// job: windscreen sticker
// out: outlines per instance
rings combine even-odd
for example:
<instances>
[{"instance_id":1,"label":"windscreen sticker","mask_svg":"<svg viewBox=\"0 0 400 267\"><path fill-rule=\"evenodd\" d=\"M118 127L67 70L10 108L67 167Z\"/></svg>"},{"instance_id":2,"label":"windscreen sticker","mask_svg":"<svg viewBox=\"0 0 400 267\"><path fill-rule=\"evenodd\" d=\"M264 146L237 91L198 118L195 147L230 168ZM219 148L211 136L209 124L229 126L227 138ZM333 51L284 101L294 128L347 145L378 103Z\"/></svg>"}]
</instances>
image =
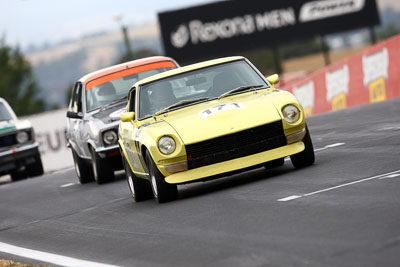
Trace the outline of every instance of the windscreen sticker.
<instances>
[{"instance_id":1,"label":"windscreen sticker","mask_svg":"<svg viewBox=\"0 0 400 267\"><path fill-rule=\"evenodd\" d=\"M244 107L244 105L240 103L229 103L227 104L223 104L209 108L200 112L199 114L200 118L205 119L210 116L221 111L227 110L238 109L243 109Z\"/></svg>"}]
</instances>

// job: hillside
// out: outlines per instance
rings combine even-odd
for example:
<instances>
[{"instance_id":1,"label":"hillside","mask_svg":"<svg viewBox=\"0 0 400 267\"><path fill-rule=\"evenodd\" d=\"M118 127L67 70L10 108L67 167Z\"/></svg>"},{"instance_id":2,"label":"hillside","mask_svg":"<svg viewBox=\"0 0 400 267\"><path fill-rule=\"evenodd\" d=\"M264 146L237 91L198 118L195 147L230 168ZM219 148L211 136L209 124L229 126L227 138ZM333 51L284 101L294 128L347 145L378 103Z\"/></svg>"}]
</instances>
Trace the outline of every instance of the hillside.
<instances>
[{"instance_id":1,"label":"hillside","mask_svg":"<svg viewBox=\"0 0 400 267\"><path fill-rule=\"evenodd\" d=\"M107 33L86 37L79 40L73 41L46 49L27 54L28 59L34 67L34 73L42 89L42 94L46 96L47 102L56 103L61 106L65 105L65 98L66 90L69 85L87 73L109 66L115 63L124 51L122 35L119 31L115 33ZM161 43L159 39L159 31L157 25L153 24L137 27L133 27L129 29L129 36L134 50L149 49L161 54Z\"/></svg>"},{"instance_id":2,"label":"hillside","mask_svg":"<svg viewBox=\"0 0 400 267\"><path fill-rule=\"evenodd\" d=\"M34 68L34 73L42 89L42 94L49 103L55 103L61 106L65 105L66 91L71 84L82 76L89 72L114 64L123 53L124 49L121 31L111 33L99 33L76 40L72 40L52 47L45 47L39 50L26 54ZM142 49L149 49L154 51L159 54L163 53L159 30L157 22L129 28L129 35L134 51ZM381 21L383 25L396 24L400 29L400 1L396 0L377 0L380 10ZM299 59L295 59L284 62L283 67L286 72L297 72L295 71L309 72L323 66L322 56L318 55L314 55L305 59L308 64L301 64ZM346 55L355 51L350 50L334 52L333 57L337 59L338 53Z\"/></svg>"}]
</instances>

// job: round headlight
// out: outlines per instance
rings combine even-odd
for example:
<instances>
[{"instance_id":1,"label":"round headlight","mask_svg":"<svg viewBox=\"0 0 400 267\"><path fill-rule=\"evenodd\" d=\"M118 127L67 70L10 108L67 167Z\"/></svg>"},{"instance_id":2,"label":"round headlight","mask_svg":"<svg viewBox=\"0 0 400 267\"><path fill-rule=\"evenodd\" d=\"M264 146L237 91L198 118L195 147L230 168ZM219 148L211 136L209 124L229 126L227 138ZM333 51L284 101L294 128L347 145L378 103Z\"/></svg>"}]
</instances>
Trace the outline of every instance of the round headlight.
<instances>
[{"instance_id":1,"label":"round headlight","mask_svg":"<svg viewBox=\"0 0 400 267\"><path fill-rule=\"evenodd\" d=\"M298 108L295 106L290 104L283 107L282 112L285 120L289 123L294 123L298 121L300 117L300 112Z\"/></svg>"},{"instance_id":2,"label":"round headlight","mask_svg":"<svg viewBox=\"0 0 400 267\"><path fill-rule=\"evenodd\" d=\"M106 145L111 145L116 143L118 138L118 137L115 131L112 130L108 130L103 133L103 140Z\"/></svg>"},{"instance_id":3,"label":"round headlight","mask_svg":"<svg viewBox=\"0 0 400 267\"><path fill-rule=\"evenodd\" d=\"M21 143L25 143L29 140L29 136L27 132L23 131L19 132L18 132L16 136L16 139L18 143L23 144Z\"/></svg>"},{"instance_id":4,"label":"round headlight","mask_svg":"<svg viewBox=\"0 0 400 267\"><path fill-rule=\"evenodd\" d=\"M161 153L165 154L166 155L170 154L174 152L176 147L176 144L173 138L168 136L163 136L165 137L160 138L158 142L158 147Z\"/></svg>"}]
</instances>

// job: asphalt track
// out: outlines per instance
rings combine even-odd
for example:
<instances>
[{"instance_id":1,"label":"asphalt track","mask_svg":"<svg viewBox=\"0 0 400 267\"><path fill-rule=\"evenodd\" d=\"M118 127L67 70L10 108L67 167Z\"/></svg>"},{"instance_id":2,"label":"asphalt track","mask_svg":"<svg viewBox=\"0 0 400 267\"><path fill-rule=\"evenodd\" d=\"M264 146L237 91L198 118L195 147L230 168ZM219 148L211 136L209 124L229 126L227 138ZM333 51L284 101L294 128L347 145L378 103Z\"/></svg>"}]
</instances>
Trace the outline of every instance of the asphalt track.
<instances>
[{"instance_id":1,"label":"asphalt track","mask_svg":"<svg viewBox=\"0 0 400 267\"><path fill-rule=\"evenodd\" d=\"M400 97L384 102L356 107L311 117L308 122L316 153L316 165L296 171L288 160L284 166L268 171L262 168L208 182L179 186L180 198L176 201L160 205L153 200L140 203L132 203L127 184L121 172L117 181L101 186L95 184L79 185L73 169L0 186L0 258L22 261L26 263L44 263L48 265L105 266L105 264L123 266L358 266L399 266L400 254ZM27 254L21 254L22 248L31 249Z\"/></svg>"}]
</instances>

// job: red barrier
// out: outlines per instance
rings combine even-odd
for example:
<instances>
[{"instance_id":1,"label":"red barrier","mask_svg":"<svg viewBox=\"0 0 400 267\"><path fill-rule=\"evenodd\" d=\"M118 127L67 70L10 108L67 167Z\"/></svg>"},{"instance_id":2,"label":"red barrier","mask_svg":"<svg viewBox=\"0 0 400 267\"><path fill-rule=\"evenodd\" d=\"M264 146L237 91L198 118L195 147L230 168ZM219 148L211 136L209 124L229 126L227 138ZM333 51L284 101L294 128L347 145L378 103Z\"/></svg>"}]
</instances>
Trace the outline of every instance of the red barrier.
<instances>
[{"instance_id":1,"label":"red barrier","mask_svg":"<svg viewBox=\"0 0 400 267\"><path fill-rule=\"evenodd\" d=\"M363 104L381 101L400 96L400 35L397 35L360 52L350 57L328 66L300 80L280 88L292 92L303 106L307 116L311 115Z\"/></svg>"}]
</instances>

